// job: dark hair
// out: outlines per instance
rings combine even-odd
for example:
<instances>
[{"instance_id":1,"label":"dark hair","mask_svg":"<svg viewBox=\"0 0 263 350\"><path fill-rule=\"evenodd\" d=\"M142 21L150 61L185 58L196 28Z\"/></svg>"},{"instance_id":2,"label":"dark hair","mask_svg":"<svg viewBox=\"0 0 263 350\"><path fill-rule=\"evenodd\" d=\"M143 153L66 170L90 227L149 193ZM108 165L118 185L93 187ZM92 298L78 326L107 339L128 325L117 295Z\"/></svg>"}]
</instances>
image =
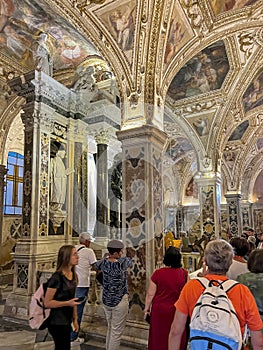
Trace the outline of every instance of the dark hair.
<instances>
[{"instance_id":1,"label":"dark hair","mask_svg":"<svg viewBox=\"0 0 263 350\"><path fill-rule=\"evenodd\" d=\"M255 273L262 273L263 271L263 249L254 249L250 254L248 258L247 265L250 272Z\"/></svg>"},{"instance_id":2,"label":"dark hair","mask_svg":"<svg viewBox=\"0 0 263 350\"><path fill-rule=\"evenodd\" d=\"M112 248L108 247L107 249L108 249L109 254L113 255L115 252L120 253L120 250L121 252L122 248Z\"/></svg>"},{"instance_id":3,"label":"dark hair","mask_svg":"<svg viewBox=\"0 0 263 350\"><path fill-rule=\"evenodd\" d=\"M71 258L72 252L72 250L76 247L72 245L63 245L59 250L57 260L57 264L56 271L58 272L62 272L63 267L68 267ZM73 266L71 270L72 270L73 276L74 279L77 280L77 276L75 272L75 266Z\"/></svg>"},{"instance_id":4,"label":"dark hair","mask_svg":"<svg viewBox=\"0 0 263 350\"><path fill-rule=\"evenodd\" d=\"M172 246L170 246L167 250L164 257L163 262L166 266L170 266L173 268L179 268L182 266L181 261L181 254L179 250Z\"/></svg>"},{"instance_id":5,"label":"dark hair","mask_svg":"<svg viewBox=\"0 0 263 350\"><path fill-rule=\"evenodd\" d=\"M229 243L231 244L234 249L235 256L236 255L244 257L248 252L249 252L250 248L249 244L245 238L241 237L232 237Z\"/></svg>"}]
</instances>

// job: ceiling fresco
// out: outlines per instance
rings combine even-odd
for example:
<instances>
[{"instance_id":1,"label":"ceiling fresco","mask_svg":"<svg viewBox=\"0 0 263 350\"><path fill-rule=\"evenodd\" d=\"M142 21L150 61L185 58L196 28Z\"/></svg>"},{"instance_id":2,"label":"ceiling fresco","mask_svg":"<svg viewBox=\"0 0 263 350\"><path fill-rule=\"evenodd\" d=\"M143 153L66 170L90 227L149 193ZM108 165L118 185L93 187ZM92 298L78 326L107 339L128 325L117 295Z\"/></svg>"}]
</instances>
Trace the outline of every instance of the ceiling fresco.
<instances>
[{"instance_id":1,"label":"ceiling fresco","mask_svg":"<svg viewBox=\"0 0 263 350\"><path fill-rule=\"evenodd\" d=\"M119 47L125 54L129 58L131 58L131 51L134 45L135 20L136 12L136 1L132 0L133 1L123 1L113 2L113 4L95 12L104 25L109 31L116 41Z\"/></svg>"},{"instance_id":2,"label":"ceiling fresco","mask_svg":"<svg viewBox=\"0 0 263 350\"><path fill-rule=\"evenodd\" d=\"M198 198L198 186L196 182L194 181L194 177L192 177L185 190L185 196L187 197L191 197Z\"/></svg>"},{"instance_id":3,"label":"ceiling fresco","mask_svg":"<svg viewBox=\"0 0 263 350\"><path fill-rule=\"evenodd\" d=\"M249 121L247 120L238 125L236 129L234 130L229 139L229 141L233 141L240 140L243 136L245 132L249 126Z\"/></svg>"},{"instance_id":4,"label":"ceiling fresco","mask_svg":"<svg viewBox=\"0 0 263 350\"><path fill-rule=\"evenodd\" d=\"M212 91L220 88L229 70L229 64L225 48L223 41L219 41L204 49L185 64L177 74L169 87L168 94L172 99L176 101L184 98L198 95Z\"/></svg>"},{"instance_id":5,"label":"ceiling fresco","mask_svg":"<svg viewBox=\"0 0 263 350\"><path fill-rule=\"evenodd\" d=\"M171 140L171 142L166 151L167 156L169 156L174 162L179 161L182 157L186 156L187 153L193 150L192 144L190 143L188 139L181 137L179 137L175 139L177 140Z\"/></svg>"},{"instance_id":6,"label":"ceiling fresco","mask_svg":"<svg viewBox=\"0 0 263 350\"><path fill-rule=\"evenodd\" d=\"M171 18L170 25L167 42L164 59L164 64L169 64L172 60L178 51L187 43L190 38L190 34L188 29L186 25L187 21L184 20L184 15L181 11L181 9L175 1L174 7Z\"/></svg>"},{"instance_id":7,"label":"ceiling fresco","mask_svg":"<svg viewBox=\"0 0 263 350\"><path fill-rule=\"evenodd\" d=\"M48 37L47 44L50 53L53 58L54 70L72 67L77 65L90 55L93 55L97 53L94 47L88 42L78 33L63 19L56 15L51 7L45 1L23 0L0 0L0 50L9 56L15 57L23 66L32 66L35 60L34 53L37 47L39 37L41 33L46 33Z\"/></svg>"},{"instance_id":8,"label":"ceiling fresco","mask_svg":"<svg viewBox=\"0 0 263 350\"><path fill-rule=\"evenodd\" d=\"M259 150L263 148L263 138L259 138L257 141L257 149Z\"/></svg>"},{"instance_id":9,"label":"ceiling fresco","mask_svg":"<svg viewBox=\"0 0 263 350\"><path fill-rule=\"evenodd\" d=\"M210 2L214 12L216 15L230 10L239 9L243 8L245 6L252 5L258 1L256 0L210 0Z\"/></svg>"},{"instance_id":10,"label":"ceiling fresco","mask_svg":"<svg viewBox=\"0 0 263 350\"><path fill-rule=\"evenodd\" d=\"M263 72L261 72L253 81L248 88L243 97L243 103L245 112L249 111L250 110L263 104Z\"/></svg>"}]
</instances>

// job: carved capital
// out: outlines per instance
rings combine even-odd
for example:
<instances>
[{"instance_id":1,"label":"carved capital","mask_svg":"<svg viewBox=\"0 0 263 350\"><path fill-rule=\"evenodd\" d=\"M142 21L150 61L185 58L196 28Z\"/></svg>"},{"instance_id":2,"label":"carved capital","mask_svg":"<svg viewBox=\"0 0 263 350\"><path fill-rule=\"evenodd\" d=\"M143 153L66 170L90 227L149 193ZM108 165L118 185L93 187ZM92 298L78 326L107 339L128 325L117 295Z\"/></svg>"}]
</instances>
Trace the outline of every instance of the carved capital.
<instances>
[{"instance_id":1,"label":"carved capital","mask_svg":"<svg viewBox=\"0 0 263 350\"><path fill-rule=\"evenodd\" d=\"M109 134L109 130L108 129L104 129L96 133L94 137L97 144L104 144L108 145L110 136Z\"/></svg>"}]
</instances>

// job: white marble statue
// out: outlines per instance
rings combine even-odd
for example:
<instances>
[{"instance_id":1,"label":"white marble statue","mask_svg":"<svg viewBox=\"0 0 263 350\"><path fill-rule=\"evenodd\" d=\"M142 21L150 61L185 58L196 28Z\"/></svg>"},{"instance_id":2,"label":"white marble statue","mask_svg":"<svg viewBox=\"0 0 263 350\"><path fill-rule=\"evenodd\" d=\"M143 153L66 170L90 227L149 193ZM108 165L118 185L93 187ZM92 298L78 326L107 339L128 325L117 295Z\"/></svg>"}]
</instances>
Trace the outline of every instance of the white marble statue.
<instances>
[{"instance_id":1,"label":"white marble statue","mask_svg":"<svg viewBox=\"0 0 263 350\"><path fill-rule=\"evenodd\" d=\"M40 71L42 71L48 75L52 76L53 72L53 61L47 42L48 37L46 33L41 33L38 42L38 46L36 52L36 69Z\"/></svg>"},{"instance_id":2,"label":"white marble statue","mask_svg":"<svg viewBox=\"0 0 263 350\"><path fill-rule=\"evenodd\" d=\"M55 158L51 158L50 169L50 207L51 211L56 212L62 212L62 207L65 202L66 197L67 183L67 176L75 171L70 168L66 169L63 160L65 156L65 150L66 149L62 148L57 151Z\"/></svg>"}]
</instances>

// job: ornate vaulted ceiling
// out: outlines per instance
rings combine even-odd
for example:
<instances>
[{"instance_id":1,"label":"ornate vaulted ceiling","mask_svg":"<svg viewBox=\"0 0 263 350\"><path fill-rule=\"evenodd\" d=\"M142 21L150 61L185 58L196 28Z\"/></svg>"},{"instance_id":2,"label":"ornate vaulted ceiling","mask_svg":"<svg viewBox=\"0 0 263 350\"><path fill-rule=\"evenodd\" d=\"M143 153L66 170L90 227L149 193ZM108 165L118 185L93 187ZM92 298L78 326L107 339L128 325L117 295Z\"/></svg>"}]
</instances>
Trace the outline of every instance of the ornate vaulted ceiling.
<instances>
[{"instance_id":1,"label":"ornate vaulted ceiling","mask_svg":"<svg viewBox=\"0 0 263 350\"><path fill-rule=\"evenodd\" d=\"M262 156L263 148L262 126L263 84L263 4L261 0L137 0L93 0L0 0L0 20L1 70L0 86L2 90L1 101L2 114L6 115L12 99L5 82L14 75L19 75L35 67L35 52L40 33L45 32L48 36L48 44L54 60L54 76L68 86L72 83L78 66L87 61L94 65L99 64L112 71L117 80L122 104L122 128L149 122L165 129L170 138L167 147L167 188L174 190L173 178L180 178L182 189L186 189L196 171L212 169L222 171L225 191L240 191L249 195L249 181L253 173L254 182L263 168Z\"/></svg>"}]
</instances>

